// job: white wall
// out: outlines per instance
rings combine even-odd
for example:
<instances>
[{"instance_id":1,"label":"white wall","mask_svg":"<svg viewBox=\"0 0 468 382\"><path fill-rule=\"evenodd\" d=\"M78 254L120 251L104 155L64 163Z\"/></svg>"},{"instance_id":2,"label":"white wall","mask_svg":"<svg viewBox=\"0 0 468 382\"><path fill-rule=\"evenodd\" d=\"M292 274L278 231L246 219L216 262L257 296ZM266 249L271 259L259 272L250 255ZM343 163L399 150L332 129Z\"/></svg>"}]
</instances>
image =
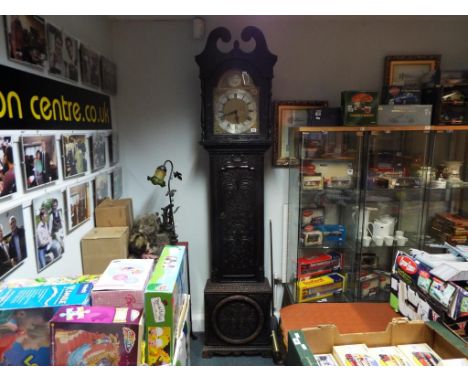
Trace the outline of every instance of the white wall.
<instances>
[{"instance_id":1,"label":"white wall","mask_svg":"<svg viewBox=\"0 0 468 382\"><path fill-rule=\"evenodd\" d=\"M208 181L209 172L207 152L198 144L200 137L200 85L194 56L202 51L206 41L192 40L191 20L179 19L172 21L136 21L114 20L113 35L115 57L118 67L119 93L116 100L116 107L121 148L121 161L123 165L124 196L133 197L135 214L159 211L167 202L165 191L150 184L146 179L164 159L172 159L176 167L183 175L183 182L174 181L173 186L177 188L175 203L181 207L175 218L180 239L189 241L194 325L195 330L203 330L203 291L209 272ZM205 16L207 32L218 26L227 26L237 37L244 26L254 25L262 29L271 52L278 55L278 61L274 69L273 100L298 100L327 99L333 107L338 105L341 90L359 89L380 90L383 77L384 56L395 54L442 54L442 69L468 68L468 47L464 41L468 31L467 17L318 17L314 16L282 17L253 16L233 17ZM288 188L287 169L272 168L270 150L265 159L265 270L269 269L269 253L268 220L273 220L275 273L280 273L282 205L287 202Z\"/></svg>"},{"instance_id":2,"label":"white wall","mask_svg":"<svg viewBox=\"0 0 468 382\"><path fill-rule=\"evenodd\" d=\"M89 173L85 176L65 181L59 180L48 186L23 193L23 182L19 160L19 137L23 134L54 134L56 138L56 147L60 146L60 137L62 133L71 134L71 131L50 130L18 131L7 130L8 126L2 121L0 128L1 136L12 136L13 145L16 160L15 169L16 181L18 192L10 197L4 198L0 204L0 214L12 208L22 204L23 210L24 226L27 233L26 240L28 258L17 268L7 276L5 280L16 278L29 278L37 276L36 258L34 238L32 234L33 227L31 201L37 197L42 196L47 192L64 191L67 186L86 181L95 176ZM112 45L111 41L112 33L110 20L104 17L86 16L82 17L72 16L43 16L45 20L61 28L70 35L85 43L98 52L112 59ZM53 276L69 276L82 274L80 243L81 237L94 227L94 217L65 237L65 252L62 258L44 269L38 276L44 277ZM49 77L70 84L74 84L58 77L48 76L47 69L40 70L10 61L7 57L7 53L4 22L4 18L0 17L0 64L45 77ZM116 126L115 115L115 105L111 97L111 106L113 126ZM109 165L98 173L108 173ZM59 165L59 178L62 178L62 166ZM92 131L80 132L90 134ZM85 88L81 83L76 85Z\"/></svg>"}]
</instances>

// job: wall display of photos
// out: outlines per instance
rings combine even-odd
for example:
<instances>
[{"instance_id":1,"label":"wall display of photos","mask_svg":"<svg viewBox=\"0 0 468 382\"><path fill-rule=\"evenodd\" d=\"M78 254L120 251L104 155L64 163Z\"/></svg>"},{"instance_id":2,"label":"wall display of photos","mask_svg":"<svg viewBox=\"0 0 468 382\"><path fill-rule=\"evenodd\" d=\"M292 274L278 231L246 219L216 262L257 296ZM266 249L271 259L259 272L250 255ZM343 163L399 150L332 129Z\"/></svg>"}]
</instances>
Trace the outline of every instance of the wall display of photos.
<instances>
[{"instance_id":1,"label":"wall display of photos","mask_svg":"<svg viewBox=\"0 0 468 382\"><path fill-rule=\"evenodd\" d=\"M64 48L63 52L64 68L64 77L70 80L74 81L78 81L80 68L79 61L79 45L78 41L74 38L65 33L63 34L64 40Z\"/></svg>"},{"instance_id":2,"label":"wall display of photos","mask_svg":"<svg viewBox=\"0 0 468 382\"><path fill-rule=\"evenodd\" d=\"M45 23L44 19L38 16L11 16L5 16L5 33L7 42L8 56L10 60L43 69L47 60Z\"/></svg>"},{"instance_id":3,"label":"wall display of photos","mask_svg":"<svg viewBox=\"0 0 468 382\"><path fill-rule=\"evenodd\" d=\"M88 181L84 183L67 188L67 213L68 227L69 231L71 231L90 219L91 214L90 193L90 186Z\"/></svg>"},{"instance_id":4,"label":"wall display of photos","mask_svg":"<svg viewBox=\"0 0 468 382\"><path fill-rule=\"evenodd\" d=\"M91 137L91 156L92 168L93 172L103 168L106 166L106 138L104 134L95 133Z\"/></svg>"},{"instance_id":5,"label":"wall display of photos","mask_svg":"<svg viewBox=\"0 0 468 382\"><path fill-rule=\"evenodd\" d=\"M10 195L16 192L17 190L16 184L15 167L16 162L14 156L13 147L11 141L11 137L0 136L0 198Z\"/></svg>"},{"instance_id":6,"label":"wall display of photos","mask_svg":"<svg viewBox=\"0 0 468 382\"><path fill-rule=\"evenodd\" d=\"M26 235L23 222L23 210L21 205L20 205L0 214L0 279L14 271L27 257L27 252L25 235Z\"/></svg>"},{"instance_id":7,"label":"wall display of photos","mask_svg":"<svg viewBox=\"0 0 468 382\"><path fill-rule=\"evenodd\" d=\"M88 171L89 155L89 142L86 135L62 135L62 147L63 169L63 173L65 179L84 174Z\"/></svg>"},{"instance_id":8,"label":"wall display of photos","mask_svg":"<svg viewBox=\"0 0 468 382\"><path fill-rule=\"evenodd\" d=\"M33 136L21 136L21 143L22 167L25 186L25 189L28 190L50 183L58 179L58 168L57 155L54 135L37 135Z\"/></svg>"},{"instance_id":9,"label":"wall display of photos","mask_svg":"<svg viewBox=\"0 0 468 382\"><path fill-rule=\"evenodd\" d=\"M111 193L110 174L100 174L95 177L93 181L94 200L94 204L95 208L103 201L107 198L111 198L112 194Z\"/></svg>"},{"instance_id":10,"label":"wall display of photos","mask_svg":"<svg viewBox=\"0 0 468 382\"><path fill-rule=\"evenodd\" d=\"M48 193L44 196L33 200L32 206L33 212L33 221L36 255L37 269L38 273L61 258L65 251L64 241L65 235L65 207L62 192L58 191L52 193Z\"/></svg>"},{"instance_id":11,"label":"wall display of photos","mask_svg":"<svg viewBox=\"0 0 468 382\"><path fill-rule=\"evenodd\" d=\"M99 54L85 46L81 43L80 48L81 72L82 83L91 86L99 88L101 85L100 62L100 58Z\"/></svg>"},{"instance_id":12,"label":"wall display of photos","mask_svg":"<svg viewBox=\"0 0 468 382\"><path fill-rule=\"evenodd\" d=\"M111 174L112 195L113 200L114 199L120 199L122 196L123 191L122 176L122 168L118 166Z\"/></svg>"},{"instance_id":13,"label":"wall display of photos","mask_svg":"<svg viewBox=\"0 0 468 382\"><path fill-rule=\"evenodd\" d=\"M112 132L108 137L108 141L109 159L111 165L112 165L116 164L119 160L118 139L118 135L116 132Z\"/></svg>"}]
</instances>

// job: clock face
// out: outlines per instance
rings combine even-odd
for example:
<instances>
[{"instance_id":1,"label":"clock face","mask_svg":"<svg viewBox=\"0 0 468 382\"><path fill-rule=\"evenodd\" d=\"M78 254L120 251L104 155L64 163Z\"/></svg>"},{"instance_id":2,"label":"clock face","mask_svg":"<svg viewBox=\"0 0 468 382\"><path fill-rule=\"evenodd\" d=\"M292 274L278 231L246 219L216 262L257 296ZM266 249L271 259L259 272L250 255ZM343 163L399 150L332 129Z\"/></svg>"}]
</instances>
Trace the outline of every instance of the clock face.
<instances>
[{"instance_id":1,"label":"clock face","mask_svg":"<svg viewBox=\"0 0 468 382\"><path fill-rule=\"evenodd\" d=\"M258 128L258 90L247 72L238 70L230 70L223 75L214 91L214 135L225 134L245 134L254 135L259 133Z\"/></svg>"}]
</instances>

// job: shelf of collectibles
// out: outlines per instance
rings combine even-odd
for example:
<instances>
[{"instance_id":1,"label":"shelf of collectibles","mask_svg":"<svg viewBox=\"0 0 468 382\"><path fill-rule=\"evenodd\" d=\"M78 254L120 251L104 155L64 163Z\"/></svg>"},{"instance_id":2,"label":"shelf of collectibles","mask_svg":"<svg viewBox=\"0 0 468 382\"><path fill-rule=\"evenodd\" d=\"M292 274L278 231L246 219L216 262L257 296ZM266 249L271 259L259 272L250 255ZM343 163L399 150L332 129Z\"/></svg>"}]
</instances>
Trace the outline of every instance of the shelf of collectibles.
<instances>
[{"instance_id":1,"label":"shelf of collectibles","mask_svg":"<svg viewBox=\"0 0 468 382\"><path fill-rule=\"evenodd\" d=\"M294 130L297 164L291 164L289 170L289 188L287 290L290 302L329 301L389 301L392 266L399 250L407 251L411 248L426 249L435 244L441 244L447 241L452 244L466 244L468 236L468 181L467 166L462 165L468 161L468 126L395 125L391 126L370 126L302 127Z\"/></svg>"}]
</instances>

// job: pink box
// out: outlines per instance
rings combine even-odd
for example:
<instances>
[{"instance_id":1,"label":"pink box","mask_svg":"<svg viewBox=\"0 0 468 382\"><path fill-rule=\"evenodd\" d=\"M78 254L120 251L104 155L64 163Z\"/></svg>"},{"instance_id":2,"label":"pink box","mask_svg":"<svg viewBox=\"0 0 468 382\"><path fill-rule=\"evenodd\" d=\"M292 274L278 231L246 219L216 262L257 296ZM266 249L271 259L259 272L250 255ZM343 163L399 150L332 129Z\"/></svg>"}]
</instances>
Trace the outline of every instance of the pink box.
<instances>
[{"instance_id":1,"label":"pink box","mask_svg":"<svg viewBox=\"0 0 468 382\"><path fill-rule=\"evenodd\" d=\"M144 309L144 294L147 283L152 273L154 265L154 260L150 259L118 259L112 261L108 266L95 285L92 292L92 305L98 306L131 307L135 309Z\"/></svg>"},{"instance_id":2,"label":"pink box","mask_svg":"<svg viewBox=\"0 0 468 382\"><path fill-rule=\"evenodd\" d=\"M141 345L144 332L144 323L142 311L130 308L123 308L92 306L74 306L60 308L50 322L52 353L52 364L56 366L135 366L141 364Z\"/></svg>"}]
</instances>

